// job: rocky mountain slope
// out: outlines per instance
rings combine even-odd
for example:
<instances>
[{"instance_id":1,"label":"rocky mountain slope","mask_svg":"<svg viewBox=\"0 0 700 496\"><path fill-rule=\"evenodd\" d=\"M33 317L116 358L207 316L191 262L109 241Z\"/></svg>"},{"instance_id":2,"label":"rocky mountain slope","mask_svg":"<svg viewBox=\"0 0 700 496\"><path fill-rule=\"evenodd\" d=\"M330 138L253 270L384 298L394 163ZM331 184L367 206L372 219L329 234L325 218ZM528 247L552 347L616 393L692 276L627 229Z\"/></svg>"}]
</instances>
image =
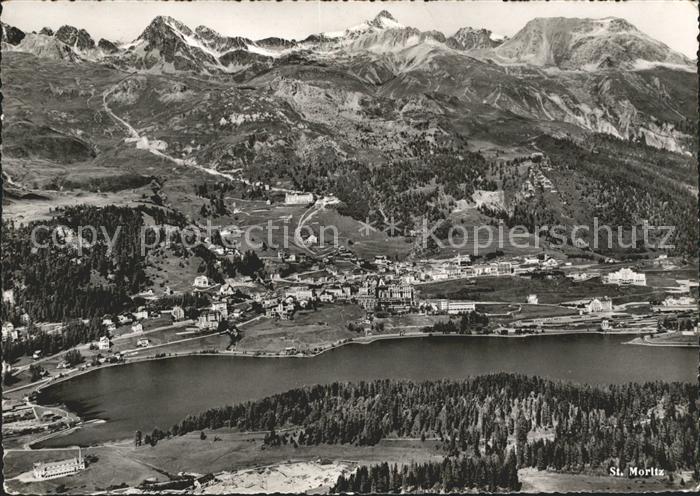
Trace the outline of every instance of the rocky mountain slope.
<instances>
[{"instance_id":1,"label":"rocky mountain slope","mask_svg":"<svg viewBox=\"0 0 700 496\"><path fill-rule=\"evenodd\" d=\"M193 29L170 17L156 17L133 42L119 46L102 39L97 45L85 30L63 25L54 35L31 35L22 43L18 29L3 26L3 34L12 30L10 49L29 52L42 57L71 61L92 60L127 70L166 74L191 73L245 82L269 70L286 73L305 66L303 85L316 85L310 80L319 66L334 68L371 86L372 92L385 97L400 98L434 94L457 99L462 107L473 109L486 105L491 112L503 112L539 122L565 123L590 131L606 133L625 139L635 139L677 152L693 152L692 137L681 129L695 118L691 109L694 72L691 61L643 33L623 19L610 18L600 19L533 18L513 37L503 42L486 29L462 28L450 37L435 31L424 32L402 24L385 10L374 18L339 32L321 33L299 42L275 38L256 41L242 37L225 36L203 25Z\"/></svg>"},{"instance_id":2,"label":"rocky mountain slope","mask_svg":"<svg viewBox=\"0 0 700 496\"><path fill-rule=\"evenodd\" d=\"M156 17L133 42L120 45L101 39L97 44L85 30L69 26L25 35L4 24L2 70L7 79L4 96L6 152L2 161L10 176L27 184L56 185L59 170L77 185L82 178L71 178L78 170L114 174L124 165L153 174L165 164L304 189L343 193L358 213L400 211L402 205L427 205L431 212L447 210L451 201L471 203L475 187L514 189L512 181L525 180L515 170L495 176L492 161L542 151L542 137L571 140L584 151L601 133L622 144L599 140L599 150L610 150L609 164L624 150L638 161L657 148L654 168L673 162L675 171L682 171L697 152L697 76L687 60L620 19L534 19L512 38L502 42L486 30L465 28L450 36L403 25L386 11L372 19L343 31L320 33L298 41L275 38L256 40L221 34L203 25L193 29L170 17ZM593 195L577 201L583 212L592 209ZM689 173L687 183L672 186L691 193L694 175ZM490 152L489 160L468 155L486 150ZM354 179L371 177L371 188ZM660 212L652 198L647 211Z\"/></svg>"},{"instance_id":3,"label":"rocky mountain slope","mask_svg":"<svg viewBox=\"0 0 700 496\"><path fill-rule=\"evenodd\" d=\"M639 66L644 67L650 63L689 65L691 60L674 52L666 45L653 39L640 31L626 20L618 18L590 19L566 18L539 18L528 22L523 29L496 50L497 54L507 60L521 62L541 66L554 66L565 69L605 69L616 67L631 69Z\"/></svg>"},{"instance_id":4,"label":"rocky mountain slope","mask_svg":"<svg viewBox=\"0 0 700 496\"><path fill-rule=\"evenodd\" d=\"M18 45L25 36L24 32L17 28L0 22L1 36L2 42L14 46Z\"/></svg>"},{"instance_id":5,"label":"rocky mountain slope","mask_svg":"<svg viewBox=\"0 0 700 496\"><path fill-rule=\"evenodd\" d=\"M484 29L474 29L470 27L465 27L458 30L456 33L446 40L446 45L452 48L462 51L494 48L502 44L504 39L493 34L490 30Z\"/></svg>"}]
</instances>

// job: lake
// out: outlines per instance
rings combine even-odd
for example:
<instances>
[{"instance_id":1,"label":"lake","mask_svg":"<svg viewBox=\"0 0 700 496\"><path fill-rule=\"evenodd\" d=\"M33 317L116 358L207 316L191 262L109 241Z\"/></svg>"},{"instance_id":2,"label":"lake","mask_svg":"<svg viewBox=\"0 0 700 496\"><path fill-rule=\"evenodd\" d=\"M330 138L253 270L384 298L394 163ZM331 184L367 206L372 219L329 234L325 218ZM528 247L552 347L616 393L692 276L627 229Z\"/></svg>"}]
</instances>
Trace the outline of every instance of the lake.
<instances>
[{"instance_id":1,"label":"lake","mask_svg":"<svg viewBox=\"0 0 700 496\"><path fill-rule=\"evenodd\" d=\"M514 372L584 383L599 384L652 381L656 380L695 382L698 360L698 348L671 348L623 345L634 336L580 335L539 336L518 339L493 337L432 337L378 341L371 344L350 344L312 358L263 358L220 356L191 356L135 363L100 369L46 388L39 394L41 404L63 404L86 420L102 419L108 422L87 425L71 434L46 441L41 446L87 445L110 440L131 438L136 429L149 433L155 426L165 430L186 416L209 408L263 397L306 384L369 380L381 378L421 380L445 378L460 379L470 376L501 371Z\"/></svg>"}]
</instances>

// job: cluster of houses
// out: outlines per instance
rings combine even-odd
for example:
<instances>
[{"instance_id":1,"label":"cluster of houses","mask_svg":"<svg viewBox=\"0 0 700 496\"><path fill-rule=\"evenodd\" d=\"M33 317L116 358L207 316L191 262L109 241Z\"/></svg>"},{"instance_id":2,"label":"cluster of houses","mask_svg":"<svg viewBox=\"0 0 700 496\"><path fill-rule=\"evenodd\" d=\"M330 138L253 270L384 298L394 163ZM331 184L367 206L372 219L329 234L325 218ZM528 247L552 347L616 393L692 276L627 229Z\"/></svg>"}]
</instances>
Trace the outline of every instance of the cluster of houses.
<instances>
[{"instance_id":1,"label":"cluster of houses","mask_svg":"<svg viewBox=\"0 0 700 496\"><path fill-rule=\"evenodd\" d=\"M613 308L612 300L609 297L605 296L603 297L595 297L589 300L583 300L567 304L577 309L578 309L580 314L594 314L612 312Z\"/></svg>"},{"instance_id":2,"label":"cluster of houses","mask_svg":"<svg viewBox=\"0 0 700 496\"><path fill-rule=\"evenodd\" d=\"M131 325L131 332L136 333L143 332L143 321L151 317L155 317L161 314L158 312L151 312L143 306L139 306L135 311L122 313L116 316L116 322L112 317L106 316L102 319L102 324L107 332L111 333L114 332L118 326L122 326ZM184 318L184 311L182 315ZM181 307L179 310L182 311Z\"/></svg>"},{"instance_id":3,"label":"cluster of houses","mask_svg":"<svg viewBox=\"0 0 700 496\"><path fill-rule=\"evenodd\" d=\"M657 312L672 312L697 311L698 307L697 301L692 296L676 296L678 297L668 296L665 300L661 302L661 305L654 305L653 310Z\"/></svg>"},{"instance_id":4,"label":"cluster of houses","mask_svg":"<svg viewBox=\"0 0 700 496\"><path fill-rule=\"evenodd\" d=\"M28 338L30 331L28 325L30 322L29 316L25 313L20 318L20 320L23 325L15 326L12 322L6 321L2 323L2 340L16 341ZM58 334L62 332L64 325L63 323L34 323L33 325L40 331L50 335Z\"/></svg>"},{"instance_id":5,"label":"cluster of houses","mask_svg":"<svg viewBox=\"0 0 700 496\"><path fill-rule=\"evenodd\" d=\"M282 295L273 295L262 299L261 304L267 317L274 317L283 320L290 320L298 309L305 309L314 306L317 302L330 303L337 301L348 301L351 297L351 288L348 284L342 286L335 286L319 289L301 286L296 286L286 289Z\"/></svg>"},{"instance_id":6,"label":"cluster of houses","mask_svg":"<svg viewBox=\"0 0 700 496\"><path fill-rule=\"evenodd\" d=\"M527 274L545 269L553 269L559 267L559 261L546 255L542 258L534 257L523 257L515 258L509 261L498 261L486 263L473 263L468 255L459 255L454 258L446 260L425 260L417 263L405 262L396 262L384 256L375 256L374 263L380 273L392 272L401 276L405 282L414 283L489 276L510 276Z\"/></svg>"},{"instance_id":7,"label":"cluster of houses","mask_svg":"<svg viewBox=\"0 0 700 496\"><path fill-rule=\"evenodd\" d=\"M389 281L382 277L370 277L365 279L358 289L355 298L358 304L367 310L372 310L377 309L389 311L396 313L403 313L407 312L416 305L416 295L413 285L397 281Z\"/></svg>"},{"instance_id":8,"label":"cluster of houses","mask_svg":"<svg viewBox=\"0 0 700 496\"><path fill-rule=\"evenodd\" d=\"M551 168L547 167L532 167L529 171L528 179L523 183L522 188L523 193L526 198L529 198L535 195L537 187L549 192L556 193L554 186L550 179L546 176L544 174L542 170L547 170Z\"/></svg>"}]
</instances>

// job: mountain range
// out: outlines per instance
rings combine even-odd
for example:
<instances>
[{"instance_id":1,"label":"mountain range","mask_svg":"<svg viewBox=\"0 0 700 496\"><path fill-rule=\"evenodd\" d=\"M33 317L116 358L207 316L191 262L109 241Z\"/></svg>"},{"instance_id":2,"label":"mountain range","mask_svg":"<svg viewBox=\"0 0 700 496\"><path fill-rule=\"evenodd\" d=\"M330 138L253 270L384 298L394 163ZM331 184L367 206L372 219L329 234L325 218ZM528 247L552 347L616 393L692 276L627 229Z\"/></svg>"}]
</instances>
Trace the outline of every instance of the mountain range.
<instances>
[{"instance_id":1,"label":"mountain range","mask_svg":"<svg viewBox=\"0 0 700 496\"><path fill-rule=\"evenodd\" d=\"M297 188L337 187L340 171L359 166L387 171L402 161L416 161L457 149L513 156L542 150L542 137L571 140L585 149L604 135L623 144L607 147L626 156L645 156L638 150L657 149L671 164L689 160L697 154L697 77L694 62L645 34L623 19L536 18L508 39L484 29L465 27L450 36L403 25L385 10L373 18L341 31L316 33L300 41L274 37L257 40L225 35L203 26L192 28L170 17L158 16L129 44L93 39L85 29L69 26L29 34L3 23L2 34L5 123L3 164L15 177L44 178L56 163L89 163L91 167L112 167L124 158L149 152L167 154L178 164L193 164L214 171L234 170L248 177L293 184ZM696 186L691 180L682 190L692 192Z\"/></svg>"},{"instance_id":2,"label":"mountain range","mask_svg":"<svg viewBox=\"0 0 700 496\"><path fill-rule=\"evenodd\" d=\"M164 71L188 70L229 72L221 59L232 51L242 50L263 57L277 58L297 52L322 58L366 52L385 54L427 44L447 51L451 49L466 53L478 59L492 61L501 65L522 64L576 70L591 70L615 67L630 69L645 67L649 64L665 64L693 67L689 59L641 32L626 20L618 18L590 19L566 18L537 18L529 22L511 39L496 35L486 29L462 28L449 37L438 31L422 31L400 24L388 11L382 11L373 19L339 32L326 32L312 35L300 41L271 38L253 41L244 37L222 35L203 25L193 30L172 17L157 16L134 41L121 45L102 39L96 43L86 30L64 25L54 33L49 27L29 35L47 44L61 44L70 47L77 57L93 60L107 58L109 62L127 66L139 62L144 69L160 65ZM32 51L31 47L21 44L25 34L17 28L3 24L3 41L21 51ZM95 51L101 45L107 50Z\"/></svg>"}]
</instances>

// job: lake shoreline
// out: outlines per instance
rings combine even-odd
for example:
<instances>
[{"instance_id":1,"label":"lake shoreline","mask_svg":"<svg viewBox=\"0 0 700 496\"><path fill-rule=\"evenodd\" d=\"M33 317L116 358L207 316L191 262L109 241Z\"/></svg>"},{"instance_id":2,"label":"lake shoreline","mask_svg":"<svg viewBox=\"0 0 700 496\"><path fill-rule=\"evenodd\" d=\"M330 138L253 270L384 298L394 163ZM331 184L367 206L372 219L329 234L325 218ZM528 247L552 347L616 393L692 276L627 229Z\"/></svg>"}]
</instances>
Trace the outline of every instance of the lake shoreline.
<instances>
[{"instance_id":1,"label":"lake shoreline","mask_svg":"<svg viewBox=\"0 0 700 496\"><path fill-rule=\"evenodd\" d=\"M697 339L694 343L676 343L670 342L654 343L649 341L646 336L641 336L633 339L629 341L622 343L632 345L652 347L677 348L681 348L685 349L690 348L700 348L700 344Z\"/></svg>"},{"instance_id":2,"label":"lake shoreline","mask_svg":"<svg viewBox=\"0 0 700 496\"><path fill-rule=\"evenodd\" d=\"M433 333L415 332L400 334L386 334L355 338L351 340L331 344L316 352L289 354L282 352L244 351L192 351L177 353L169 353L164 356L149 355L149 356L129 358L128 361L116 363L108 363L78 371L52 380L44 380L29 393L37 393L46 388L81 376L99 370L144 362L195 356L211 356L257 358L313 358L348 345L357 344L364 345L382 341L409 339L438 338L488 338L521 339L552 336L573 335L637 335L644 334L648 331L641 332L632 330L610 332L582 330L583 331L557 331L521 334L483 334ZM631 340L621 344L635 344ZM33 386L29 384L25 388Z\"/></svg>"},{"instance_id":3,"label":"lake shoreline","mask_svg":"<svg viewBox=\"0 0 700 496\"><path fill-rule=\"evenodd\" d=\"M364 360L368 357L374 357L373 363L382 364L396 356L392 353L387 354L385 346L389 346L388 342L404 340L408 343L425 339L425 343L406 344L413 353L422 353L424 349L435 348L435 352L444 349L447 354L443 359L469 364L470 360L464 361L460 354L449 351L456 348L477 356L481 357L480 348L487 352L487 361L483 369L475 370L473 366L468 365L464 367L464 376L473 376L501 371L517 371L504 364L499 365L501 358L501 350L511 357L510 361L506 358L506 363L528 363L527 358L520 355L521 345L512 344L506 345L506 342L511 343L523 342L524 350L531 350L527 353L538 356L549 349L571 348L563 343L570 342L565 336L576 337L584 343L597 343L595 349L607 350L605 354L618 353L610 347L616 348L618 344L626 344L625 335L638 334L638 332L628 330L615 332L585 331L560 331L518 335L498 335L446 334L415 332L379 335L356 338L350 341L338 342L312 353L304 354L294 354L234 351L191 351L153 356L147 356L128 358L126 362L107 364L78 371L52 381L39 384L35 390L37 394L47 394L31 402L41 405L65 405L70 404L71 396L55 390L47 393L43 393L52 386L56 386L98 370L140 363L148 363L166 359L204 356L262 358L312 358L324 355L327 351L344 348L352 348L344 345L357 344L365 345L384 341L388 343L375 351L365 352L358 349L349 352L351 356L360 357ZM298 380L302 384L313 384L323 382L314 379L315 375L322 374L324 369L328 369L328 364L332 363L330 372L338 378L332 380L346 381L347 372L343 376L342 369L340 375L335 372L336 358L326 358L316 366L301 365L302 361L291 361L283 360L271 367L292 371L305 371L306 377L302 374ZM542 371L540 366L533 370L524 370L516 372L524 374L550 377L564 381L573 381L578 383L605 384L610 383L606 377L592 377L588 379L571 375L571 369L567 373L568 367L551 373ZM418 357L409 359L402 353L403 366L393 372L384 365L377 365L378 370L371 373L378 378L411 378L414 363L421 363L422 359ZM89 435L81 436L85 439L79 444L87 446L98 446L105 442L122 441L124 437L124 433L113 432L117 435L110 439L106 440L100 436L93 438ZM269 369L269 361L261 361L235 360L235 367ZM472 340L470 345L466 340L456 338L484 337L489 338L532 338L541 336L542 340L534 340L534 344L529 344L532 340L523 339L507 340L499 342L495 340ZM45 449L56 446L48 439L38 439L28 444L32 449ZM74 408L67 408L80 419L77 427L87 427L97 419L76 414ZM207 370L228 370L226 363L213 361L210 365L201 365ZM178 361L178 365L165 365L169 369L177 369L190 370L191 366L190 362L185 362L185 366L181 367ZM125 376L119 375L119 377L130 377L134 373L124 368L124 372L114 372ZM65 431L59 431L50 437L59 437L72 434ZM625 382L634 382L635 379L613 379L612 383ZM412 380L420 380L426 377L430 377L431 371L426 371L424 376L413 377ZM105 422L110 423L114 420L120 420L119 416L113 419L111 414L107 414ZM289 389L299 386L288 380L283 382ZM259 393L263 396L276 393L270 392L263 387ZM593 341L585 339L585 335L602 337L589 339ZM611 342L606 340L619 334L619 337ZM454 338L448 341L432 338ZM215 402L218 396L214 395L210 401ZM545 339L556 336L563 339ZM451 340L454 344L444 344ZM255 392L260 388L254 385ZM34 444L44 445L35 448ZM247 397L239 401L248 401ZM436 368L430 365L427 369ZM589 349L587 345L581 349ZM324 380L329 378L323 374ZM529 363L539 363L535 360ZM400 350L405 349L402 344ZM586 356L592 352L588 350ZM248 390L247 395L252 395ZM271 389L277 389L277 385ZM114 376L111 372L109 377ZM521 368L516 365L516 369ZM575 342L571 345L576 346Z\"/></svg>"}]
</instances>

